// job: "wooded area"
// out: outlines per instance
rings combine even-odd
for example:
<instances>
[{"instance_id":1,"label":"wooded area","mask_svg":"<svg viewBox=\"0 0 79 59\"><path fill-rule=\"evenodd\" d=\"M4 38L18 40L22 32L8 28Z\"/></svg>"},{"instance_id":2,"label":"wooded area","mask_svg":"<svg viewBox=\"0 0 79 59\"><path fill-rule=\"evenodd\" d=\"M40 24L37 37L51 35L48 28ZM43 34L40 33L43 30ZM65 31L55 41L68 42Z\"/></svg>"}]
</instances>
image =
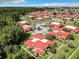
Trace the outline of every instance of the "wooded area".
<instances>
[{"instance_id":1,"label":"wooded area","mask_svg":"<svg viewBox=\"0 0 79 59\"><path fill-rule=\"evenodd\" d=\"M0 8L0 59L31 59L32 58L33 59L33 57L32 57L25 52L24 53L23 49L21 49L20 45L23 41L23 40L28 38L30 35L31 34L27 34L22 31L24 30L21 30L19 26L17 26L16 22L20 20L19 16L21 15L25 15L25 13L31 12L37 10L41 10L38 8L39 9L31 8L9 8L5 7L7 8Z\"/></svg>"}]
</instances>

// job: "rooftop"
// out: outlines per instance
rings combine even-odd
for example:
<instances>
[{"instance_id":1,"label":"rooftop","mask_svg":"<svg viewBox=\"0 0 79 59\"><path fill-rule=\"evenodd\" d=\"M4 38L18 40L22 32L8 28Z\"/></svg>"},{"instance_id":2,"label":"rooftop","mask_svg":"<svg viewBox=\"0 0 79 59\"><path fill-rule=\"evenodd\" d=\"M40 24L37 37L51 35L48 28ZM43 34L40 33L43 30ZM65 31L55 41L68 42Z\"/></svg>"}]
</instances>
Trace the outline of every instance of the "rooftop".
<instances>
[{"instance_id":1,"label":"rooftop","mask_svg":"<svg viewBox=\"0 0 79 59\"><path fill-rule=\"evenodd\" d=\"M39 54L43 52L45 48L46 49L47 48L49 44L54 45L55 43L55 42L44 38L40 39L38 38L34 38L32 39L27 40L23 43L26 45L30 48L32 48L34 45L35 48L33 52L36 54L38 53Z\"/></svg>"},{"instance_id":2,"label":"rooftop","mask_svg":"<svg viewBox=\"0 0 79 59\"><path fill-rule=\"evenodd\" d=\"M66 26L65 27L65 28L76 29L77 27L72 26L68 25Z\"/></svg>"}]
</instances>

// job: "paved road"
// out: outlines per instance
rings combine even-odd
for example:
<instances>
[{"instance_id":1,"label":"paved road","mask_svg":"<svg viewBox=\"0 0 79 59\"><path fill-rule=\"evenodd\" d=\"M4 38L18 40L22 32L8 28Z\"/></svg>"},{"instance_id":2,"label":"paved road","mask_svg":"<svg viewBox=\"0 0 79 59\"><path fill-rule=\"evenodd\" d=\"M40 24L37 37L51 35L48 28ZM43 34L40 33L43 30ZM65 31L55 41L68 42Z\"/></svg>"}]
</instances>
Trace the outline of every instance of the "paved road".
<instances>
[{"instance_id":1,"label":"paved road","mask_svg":"<svg viewBox=\"0 0 79 59\"><path fill-rule=\"evenodd\" d=\"M54 54L52 54L46 59L50 59Z\"/></svg>"},{"instance_id":2,"label":"paved road","mask_svg":"<svg viewBox=\"0 0 79 59\"><path fill-rule=\"evenodd\" d=\"M65 45L61 45L57 50L58 51ZM54 54L52 54L46 59L50 59Z\"/></svg>"},{"instance_id":3,"label":"paved road","mask_svg":"<svg viewBox=\"0 0 79 59\"><path fill-rule=\"evenodd\" d=\"M37 59L34 55L27 50L27 48L25 48L22 46L21 46L24 50L36 59Z\"/></svg>"},{"instance_id":4,"label":"paved road","mask_svg":"<svg viewBox=\"0 0 79 59\"><path fill-rule=\"evenodd\" d=\"M62 45L56 50L58 51L64 46L66 45Z\"/></svg>"},{"instance_id":5,"label":"paved road","mask_svg":"<svg viewBox=\"0 0 79 59\"><path fill-rule=\"evenodd\" d=\"M71 59L74 54L76 53L79 48L79 46L69 57L68 59Z\"/></svg>"}]
</instances>

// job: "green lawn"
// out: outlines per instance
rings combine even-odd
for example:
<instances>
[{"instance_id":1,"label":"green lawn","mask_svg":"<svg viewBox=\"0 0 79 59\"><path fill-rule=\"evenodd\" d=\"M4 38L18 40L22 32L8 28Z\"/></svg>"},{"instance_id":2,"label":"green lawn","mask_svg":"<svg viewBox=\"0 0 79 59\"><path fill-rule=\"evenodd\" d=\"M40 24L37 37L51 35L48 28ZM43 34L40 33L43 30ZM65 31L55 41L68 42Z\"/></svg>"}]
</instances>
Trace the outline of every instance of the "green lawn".
<instances>
[{"instance_id":1,"label":"green lawn","mask_svg":"<svg viewBox=\"0 0 79 59\"><path fill-rule=\"evenodd\" d=\"M76 48L72 48L68 47L65 43L58 40L54 40L57 44L58 47L55 48L58 50L56 54L53 54L51 58L49 59L58 59L59 56L64 55L65 57L65 59L68 59L70 55L71 57L72 53L76 50L77 47L78 49L79 45L79 34L74 34L76 33L73 34L75 39L74 38L73 43L76 47ZM48 24L49 22L53 22L53 20L50 20L40 21L29 19L28 20L25 16L24 19L24 20L29 21L32 23L31 26L36 23L41 23L39 24L44 23ZM74 55L74 57L73 55L71 59L79 59L79 48L78 50ZM72 21L67 22L65 25L73 25L74 27L74 22L79 22L79 18L78 20ZM41 59L45 59L51 55L45 54L36 58ZM59 48L63 43L65 45L59 49ZM69 51L66 51L67 50Z\"/></svg>"},{"instance_id":2,"label":"green lawn","mask_svg":"<svg viewBox=\"0 0 79 59\"><path fill-rule=\"evenodd\" d=\"M48 25L49 22L53 22L55 20L47 19L49 20L40 21L28 18L26 16L22 16L21 19L26 21L30 21L32 24L39 23L47 23Z\"/></svg>"},{"instance_id":3,"label":"green lawn","mask_svg":"<svg viewBox=\"0 0 79 59\"><path fill-rule=\"evenodd\" d=\"M75 19L74 21L67 21L65 25L68 25L75 26L75 22L78 23L79 23L79 19Z\"/></svg>"},{"instance_id":4,"label":"green lawn","mask_svg":"<svg viewBox=\"0 0 79 59\"><path fill-rule=\"evenodd\" d=\"M58 51L57 52L57 53L53 55L50 59L58 59L58 56L63 55L65 55L65 58L68 59L68 57L72 54L75 49L70 48L66 46L64 46ZM65 50L66 48L68 51L67 53Z\"/></svg>"},{"instance_id":5,"label":"green lawn","mask_svg":"<svg viewBox=\"0 0 79 59\"><path fill-rule=\"evenodd\" d=\"M74 57L73 55L71 59L79 59L79 48L76 53L75 52Z\"/></svg>"},{"instance_id":6,"label":"green lawn","mask_svg":"<svg viewBox=\"0 0 79 59\"><path fill-rule=\"evenodd\" d=\"M30 50L28 50L27 46L23 45L21 47L29 54L32 56L32 54L35 58L40 59L45 59L49 57L51 55L44 53L46 54L40 55L42 56L35 57Z\"/></svg>"},{"instance_id":7,"label":"green lawn","mask_svg":"<svg viewBox=\"0 0 79 59\"><path fill-rule=\"evenodd\" d=\"M45 54L41 56L36 57L38 58L36 59L45 59L49 57L51 55Z\"/></svg>"},{"instance_id":8,"label":"green lawn","mask_svg":"<svg viewBox=\"0 0 79 59\"><path fill-rule=\"evenodd\" d=\"M75 40L73 41L77 48L79 45L79 34L74 34L74 36Z\"/></svg>"},{"instance_id":9,"label":"green lawn","mask_svg":"<svg viewBox=\"0 0 79 59\"><path fill-rule=\"evenodd\" d=\"M65 58L68 59L68 57L72 55L72 54L76 49L77 48L79 47L79 34L74 34L76 33L73 34L75 39L73 40L73 44L77 47L75 48L71 48L67 46L66 45L60 48L58 52L57 50L57 53L53 55L50 59L58 59L57 55L58 56L61 55L65 55ZM78 58L79 58L79 48L74 57L75 59ZM57 43L58 47L61 45L61 44L62 43L57 40L54 41ZM65 50L65 49L69 51L67 53ZM58 48L57 47L57 49L58 49Z\"/></svg>"},{"instance_id":10,"label":"green lawn","mask_svg":"<svg viewBox=\"0 0 79 59\"><path fill-rule=\"evenodd\" d=\"M79 47L77 48L76 49L71 55L68 59L79 59Z\"/></svg>"}]
</instances>

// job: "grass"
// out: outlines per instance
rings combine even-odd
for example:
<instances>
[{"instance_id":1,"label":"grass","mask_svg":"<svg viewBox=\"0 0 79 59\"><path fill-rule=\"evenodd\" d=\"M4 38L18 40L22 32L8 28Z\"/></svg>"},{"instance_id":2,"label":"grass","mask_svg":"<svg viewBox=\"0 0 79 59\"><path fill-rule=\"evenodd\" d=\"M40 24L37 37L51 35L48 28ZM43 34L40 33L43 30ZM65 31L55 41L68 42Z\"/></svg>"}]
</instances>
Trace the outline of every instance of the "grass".
<instances>
[{"instance_id":1,"label":"grass","mask_svg":"<svg viewBox=\"0 0 79 59\"><path fill-rule=\"evenodd\" d=\"M79 48L74 55L73 55L71 59L79 59Z\"/></svg>"},{"instance_id":2,"label":"grass","mask_svg":"<svg viewBox=\"0 0 79 59\"><path fill-rule=\"evenodd\" d=\"M55 20L47 19L49 20L40 21L28 18L26 16L22 16L21 19L25 21L29 21L33 24L38 23L42 24L40 23L46 23L53 22Z\"/></svg>"},{"instance_id":3,"label":"grass","mask_svg":"<svg viewBox=\"0 0 79 59\"><path fill-rule=\"evenodd\" d=\"M75 26L75 22L78 23L79 23L79 19L75 19L74 21L67 21L65 25L68 25Z\"/></svg>"},{"instance_id":4,"label":"grass","mask_svg":"<svg viewBox=\"0 0 79 59\"><path fill-rule=\"evenodd\" d=\"M71 55L68 59L78 59L79 53L79 47L77 48L76 49Z\"/></svg>"},{"instance_id":5,"label":"grass","mask_svg":"<svg viewBox=\"0 0 79 59\"><path fill-rule=\"evenodd\" d=\"M47 54L45 54L41 56L36 57L38 58L36 59L45 59L49 57L49 55Z\"/></svg>"},{"instance_id":6,"label":"grass","mask_svg":"<svg viewBox=\"0 0 79 59\"><path fill-rule=\"evenodd\" d=\"M75 39L73 40L73 44L75 44L76 48L71 48L67 46L64 46L59 49L59 51L57 51L57 53L53 55L50 59L57 59L57 56L61 55L65 55L65 58L68 59L69 56L74 52L77 47L79 47L79 34L73 33L75 34L73 34ZM73 57L72 55L72 59L79 59L79 48L78 50L74 55ZM59 47L61 45L61 44L62 43L57 40L55 40L55 41ZM65 50L66 48L68 51L67 53ZM58 49L58 48L57 47L57 49Z\"/></svg>"},{"instance_id":7,"label":"grass","mask_svg":"<svg viewBox=\"0 0 79 59\"><path fill-rule=\"evenodd\" d=\"M63 43L57 40L54 40L57 44L58 47Z\"/></svg>"},{"instance_id":8,"label":"grass","mask_svg":"<svg viewBox=\"0 0 79 59\"><path fill-rule=\"evenodd\" d=\"M24 45L20 46L28 53L29 54L32 56L34 56L34 58L39 59L45 59L49 57L51 55L44 53L46 54L44 54L41 56L36 57L36 56L33 55L29 49L28 51L28 47ZM25 49L26 49L27 50L25 50Z\"/></svg>"},{"instance_id":9,"label":"grass","mask_svg":"<svg viewBox=\"0 0 79 59\"><path fill-rule=\"evenodd\" d=\"M76 48L71 48L67 46L66 45L62 47L58 50L56 54L52 54L54 55L49 59L57 59L59 55L65 55L65 59L66 59L70 58L68 57L71 56L73 52L74 52L77 47L79 47L79 34L74 34L76 33L73 34L75 39L73 40L73 44L75 44ZM44 23L48 24L49 22L53 22L53 20L49 19L51 20L40 21L36 20L28 19L25 17L23 17L23 20L30 21L32 23L31 26L34 24L38 23L42 24L40 23ZM71 59L79 59L79 49L75 52L74 56L71 57ZM74 26L75 25L74 22L79 22L79 19L73 21L69 21L64 25L70 25ZM44 55L37 57L37 59L45 59L50 56L48 54L44 54ZM61 44L66 44L57 40L54 40L57 44L58 47L56 47L57 50L59 46L60 48ZM67 53L65 50L66 48L68 51Z\"/></svg>"},{"instance_id":10,"label":"grass","mask_svg":"<svg viewBox=\"0 0 79 59\"><path fill-rule=\"evenodd\" d=\"M50 59L58 59L58 56L61 55L65 55L65 58L68 59L68 57L72 54L75 49L71 48L70 48L65 45L66 46L61 47L57 52L57 53L53 55ZM66 48L68 51L67 53L65 50Z\"/></svg>"},{"instance_id":11,"label":"grass","mask_svg":"<svg viewBox=\"0 0 79 59\"><path fill-rule=\"evenodd\" d=\"M74 41L73 41L77 48L79 45L79 34L75 34L74 32L74 39L75 37Z\"/></svg>"},{"instance_id":12,"label":"grass","mask_svg":"<svg viewBox=\"0 0 79 59\"><path fill-rule=\"evenodd\" d=\"M74 25L74 21L69 21L64 25L72 25L73 26Z\"/></svg>"},{"instance_id":13,"label":"grass","mask_svg":"<svg viewBox=\"0 0 79 59\"><path fill-rule=\"evenodd\" d=\"M21 48L23 49L30 55L37 59L37 57L31 53L25 45L22 45Z\"/></svg>"},{"instance_id":14,"label":"grass","mask_svg":"<svg viewBox=\"0 0 79 59\"><path fill-rule=\"evenodd\" d=\"M56 54L52 54L54 55L49 59L56 59Z\"/></svg>"}]
</instances>

